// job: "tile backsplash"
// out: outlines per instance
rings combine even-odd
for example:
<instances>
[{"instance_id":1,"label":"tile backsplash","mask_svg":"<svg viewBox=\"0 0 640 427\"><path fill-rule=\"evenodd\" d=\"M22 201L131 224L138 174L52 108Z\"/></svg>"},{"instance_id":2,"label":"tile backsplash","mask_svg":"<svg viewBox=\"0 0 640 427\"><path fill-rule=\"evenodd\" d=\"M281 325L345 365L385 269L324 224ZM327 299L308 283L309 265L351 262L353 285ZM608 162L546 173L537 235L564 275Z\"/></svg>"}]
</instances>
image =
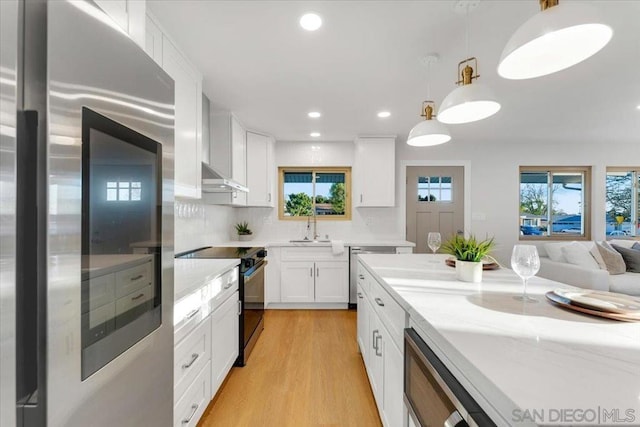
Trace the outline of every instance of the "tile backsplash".
<instances>
[{"instance_id":1,"label":"tile backsplash","mask_svg":"<svg viewBox=\"0 0 640 427\"><path fill-rule=\"evenodd\" d=\"M233 234L233 224L235 224L235 213L236 209L230 207L224 206L205 204L198 200L176 199L175 204L175 240L174 244L176 253L211 245L230 240Z\"/></svg>"}]
</instances>

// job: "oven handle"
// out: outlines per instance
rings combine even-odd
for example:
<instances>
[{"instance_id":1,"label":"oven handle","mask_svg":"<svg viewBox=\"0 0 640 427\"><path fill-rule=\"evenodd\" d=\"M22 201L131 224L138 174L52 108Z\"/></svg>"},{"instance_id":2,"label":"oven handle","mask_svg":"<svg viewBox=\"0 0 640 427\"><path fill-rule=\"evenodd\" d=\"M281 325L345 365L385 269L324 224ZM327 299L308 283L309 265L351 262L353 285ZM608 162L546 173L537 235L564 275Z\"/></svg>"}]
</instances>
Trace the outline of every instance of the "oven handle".
<instances>
[{"instance_id":1,"label":"oven handle","mask_svg":"<svg viewBox=\"0 0 640 427\"><path fill-rule=\"evenodd\" d=\"M260 267L253 271L250 275L242 277L244 278L244 283L246 283L253 279L257 274L257 273L261 271L265 268L268 263L269 262L265 260L260 266Z\"/></svg>"}]
</instances>

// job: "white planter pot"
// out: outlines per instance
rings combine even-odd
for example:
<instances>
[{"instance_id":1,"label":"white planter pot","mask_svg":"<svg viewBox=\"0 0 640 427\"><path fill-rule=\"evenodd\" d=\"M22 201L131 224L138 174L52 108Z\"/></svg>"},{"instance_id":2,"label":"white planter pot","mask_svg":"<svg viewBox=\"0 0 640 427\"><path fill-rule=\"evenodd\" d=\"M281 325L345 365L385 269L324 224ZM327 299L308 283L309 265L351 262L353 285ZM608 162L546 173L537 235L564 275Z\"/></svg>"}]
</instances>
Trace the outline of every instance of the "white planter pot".
<instances>
[{"instance_id":1,"label":"white planter pot","mask_svg":"<svg viewBox=\"0 0 640 427\"><path fill-rule=\"evenodd\" d=\"M467 282L480 283L482 280L482 262L472 262L456 260L456 271L457 279L461 281Z\"/></svg>"},{"instance_id":2,"label":"white planter pot","mask_svg":"<svg viewBox=\"0 0 640 427\"><path fill-rule=\"evenodd\" d=\"M238 240L241 241L249 241L253 239L253 235L252 234L250 235L238 235Z\"/></svg>"}]
</instances>

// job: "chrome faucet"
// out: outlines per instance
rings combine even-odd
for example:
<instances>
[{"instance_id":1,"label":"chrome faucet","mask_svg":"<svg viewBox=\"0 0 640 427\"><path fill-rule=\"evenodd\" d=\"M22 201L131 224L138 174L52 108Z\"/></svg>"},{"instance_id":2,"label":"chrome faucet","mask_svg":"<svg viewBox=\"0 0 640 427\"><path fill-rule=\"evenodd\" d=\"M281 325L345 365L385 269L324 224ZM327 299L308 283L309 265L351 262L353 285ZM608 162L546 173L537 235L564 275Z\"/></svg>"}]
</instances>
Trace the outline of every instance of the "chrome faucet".
<instances>
[{"instance_id":1,"label":"chrome faucet","mask_svg":"<svg viewBox=\"0 0 640 427\"><path fill-rule=\"evenodd\" d=\"M320 237L317 233L317 218L314 209L313 215L310 215L306 218L308 219L307 224L307 235L305 236L305 240L309 240L308 236L310 229L311 219L313 216L313 239L311 240L316 240Z\"/></svg>"}]
</instances>

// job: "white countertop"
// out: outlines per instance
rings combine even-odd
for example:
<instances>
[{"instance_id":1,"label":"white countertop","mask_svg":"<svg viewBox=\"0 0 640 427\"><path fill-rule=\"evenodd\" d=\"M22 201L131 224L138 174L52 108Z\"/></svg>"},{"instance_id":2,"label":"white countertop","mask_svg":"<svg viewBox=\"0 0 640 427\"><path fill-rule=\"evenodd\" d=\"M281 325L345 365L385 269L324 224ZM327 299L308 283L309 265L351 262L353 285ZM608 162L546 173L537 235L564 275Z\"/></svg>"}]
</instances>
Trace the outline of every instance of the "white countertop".
<instances>
[{"instance_id":1,"label":"white countertop","mask_svg":"<svg viewBox=\"0 0 640 427\"><path fill-rule=\"evenodd\" d=\"M240 259L236 258L232 259L186 259L176 258L174 266L175 271L174 276L174 300L177 301L192 292L196 290L212 279L240 264Z\"/></svg>"},{"instance_id":2,"label":"white countertop","mask_svg":"<svg viewBox=\"0 0 640 427\"><path fill-rule=\"evenodd\" d=\"M597 425L599 420L587 422L592 416L599 415L601 425L640 425L640 323L626 323L574 313L552 305L544 296L547 291L568 286L537 277L529 280L528 293L539 299L538 303L526 304L516 300L512 297L522 292L521 280L510 270L483 271L483 283L477 284L460 282L455 279L455 270L443 264L448 255L436 255L439 262L431 263L433 255L410 254L406 255L360 255L369 270L408 312L420 334L453 374L498 425ZM618 423L603 420L603 410L609 411L618 409ZM586 420L580 420L577 411L569 415L568 410L583 410ZM626 410L631 410L634 420L627 419ZM524 419L526 409L532 417Z\"/></svg>"},{"instance_id":3,"label":"white countertop","mask_svg":"<svg viewBox=\"0 0 640 427\"><path fill-rule=\"evenodd\" d=\"M279 247L298 246L302 247L313 246L331 246L331 242L305 243L294 243L289 240L253 240L249 241L229 241L218 243L212 246L221 247ZM368 239L362 240L352 239L343 240L344 246L385 246L408 247L415 247L415 243L404 240L372 240Z\"/></svg>"}]
</instances>

